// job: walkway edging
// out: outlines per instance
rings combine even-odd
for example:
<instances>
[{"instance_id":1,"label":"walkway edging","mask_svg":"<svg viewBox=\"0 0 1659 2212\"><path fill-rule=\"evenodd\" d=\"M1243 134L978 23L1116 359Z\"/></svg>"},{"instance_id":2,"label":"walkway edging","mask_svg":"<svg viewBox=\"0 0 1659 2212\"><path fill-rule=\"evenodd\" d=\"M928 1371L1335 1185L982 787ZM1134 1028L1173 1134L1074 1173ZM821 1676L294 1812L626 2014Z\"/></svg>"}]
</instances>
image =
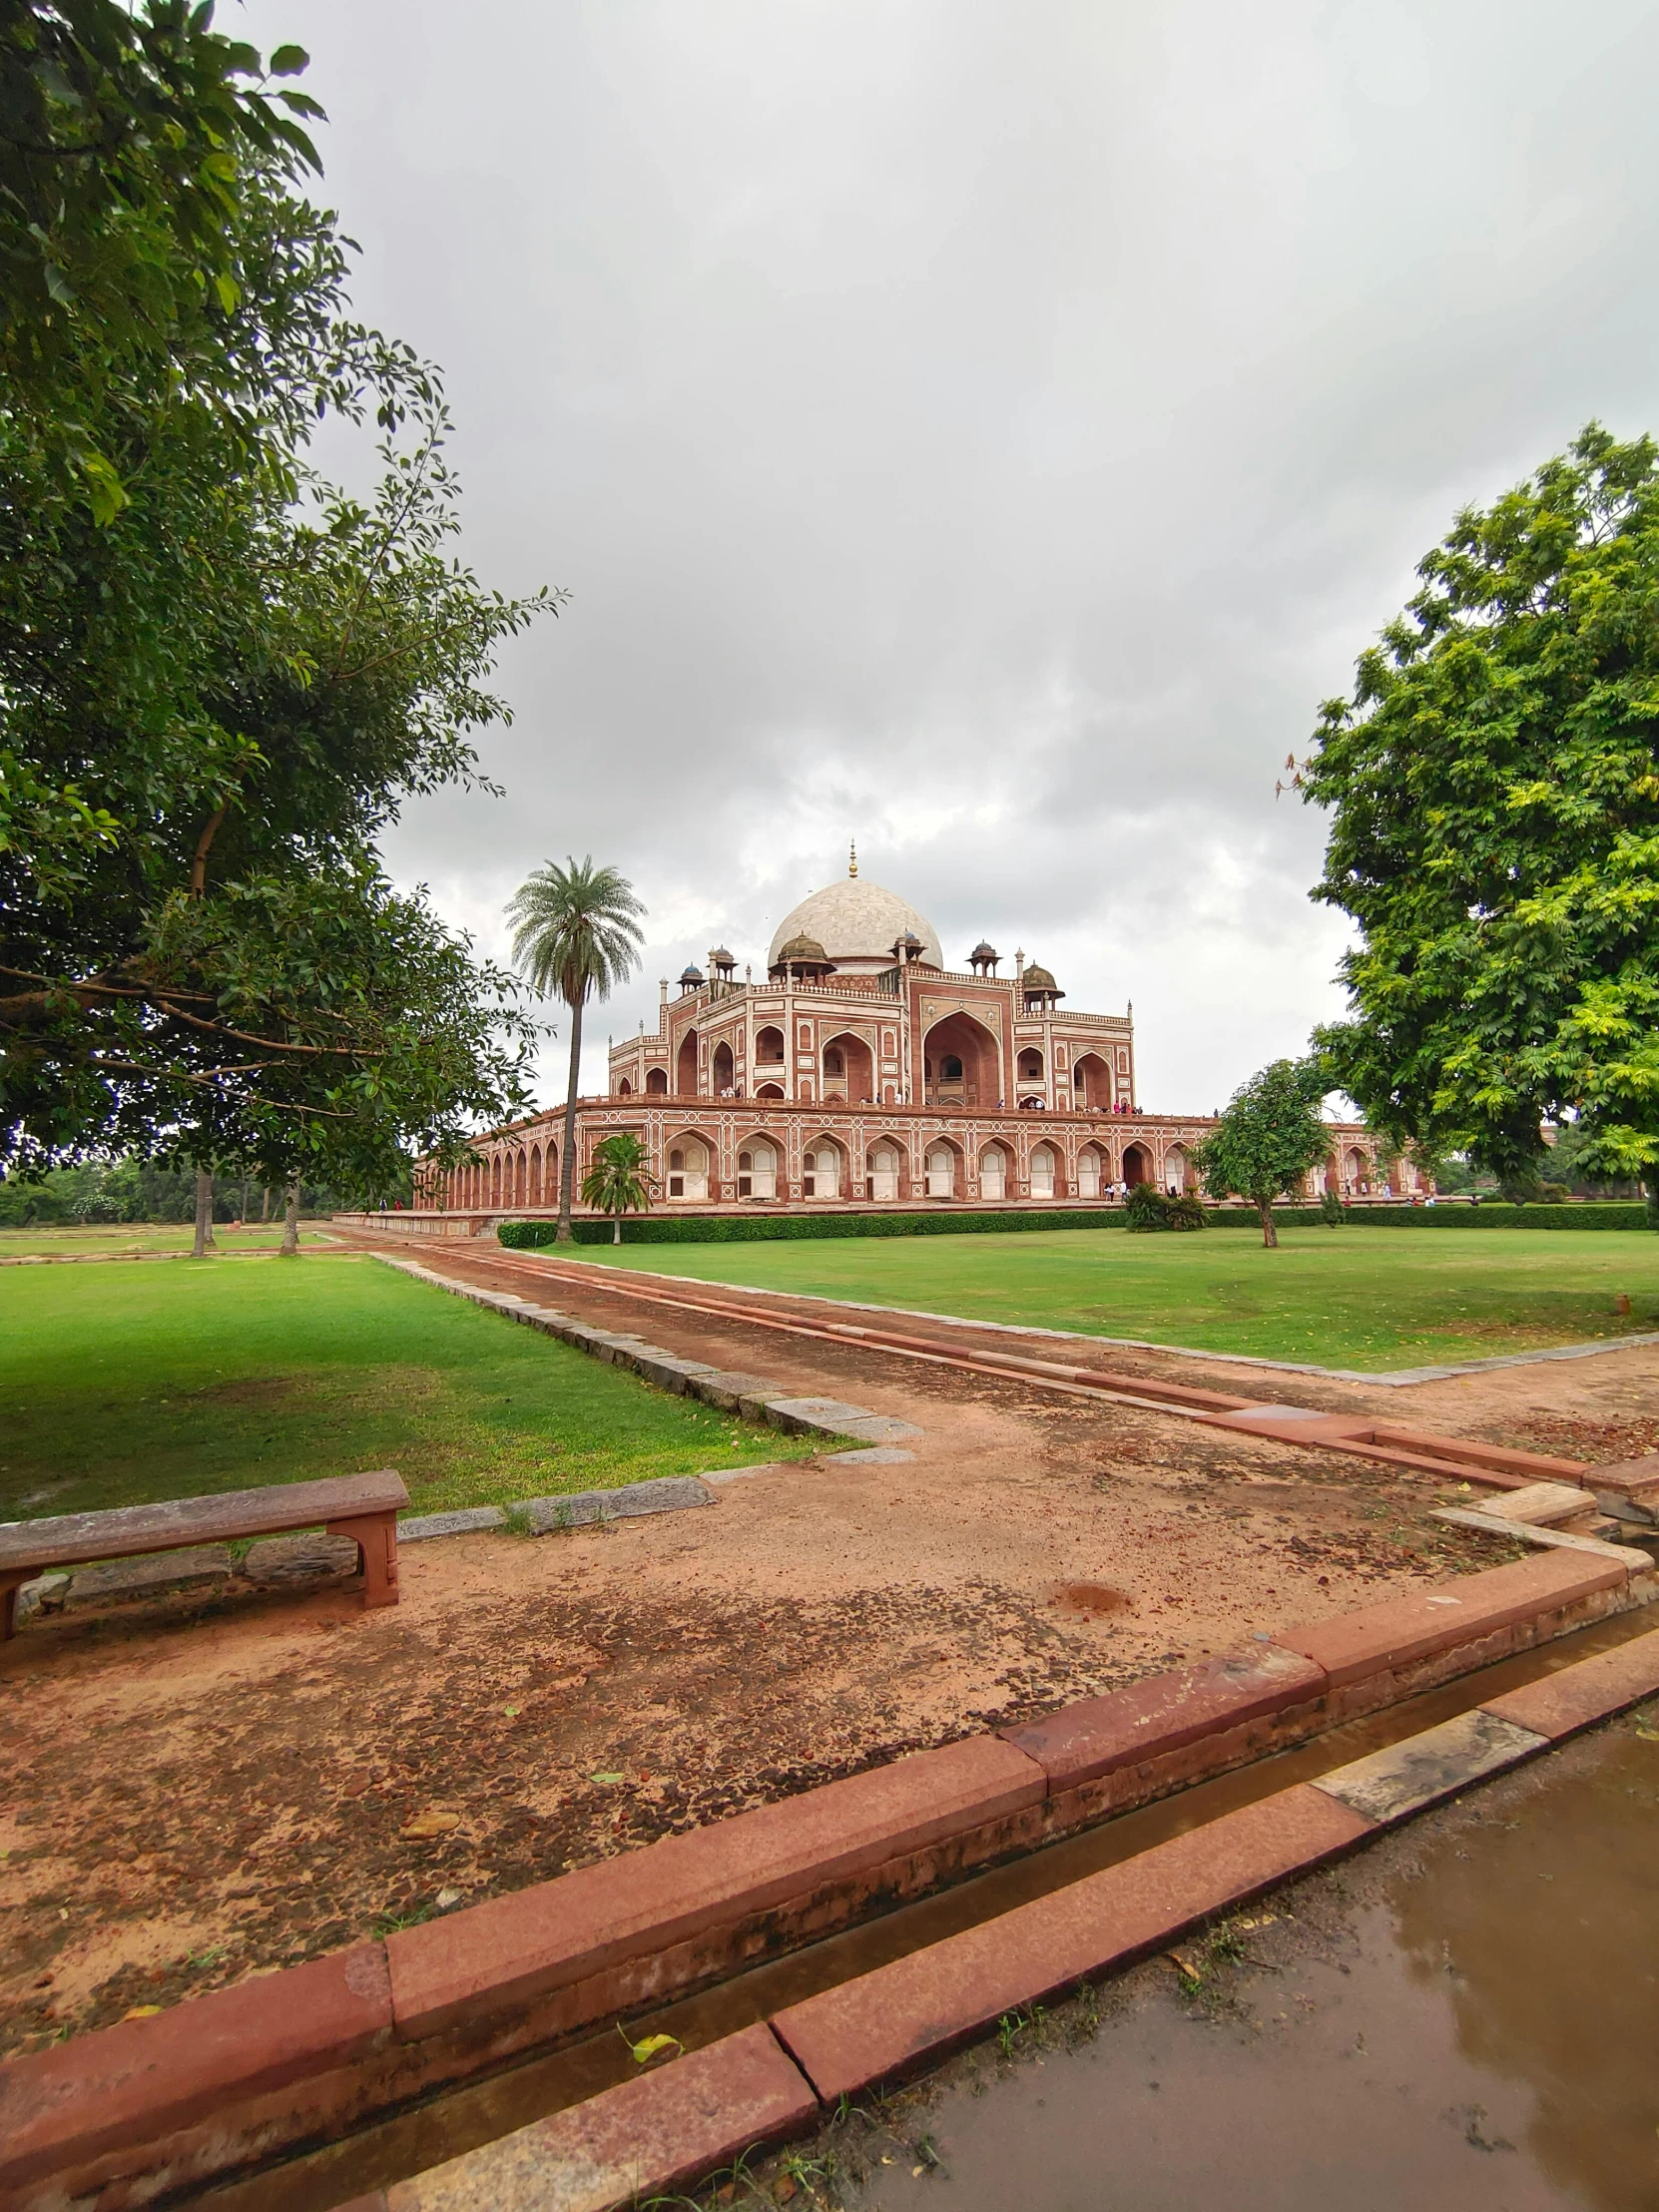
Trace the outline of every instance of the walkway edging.
<instances>
[{"instance_id":1,"label":"walkway edging","mask_svg":"<svg viewBox=\"0 0 1659 2212\"><path fill-rule=\"evenodd\" d=\"M54 2211L166 2171L170 2188L199 2187L285 2148L360 2124L367 2116L695 1988L979 1868L1249 1760L1659 1595L1649 1568L1554 1551L1268 1638L1271 1647L1195 1664L1002 1736L965 1738L424 1924L0 2064L0 2191L11 2212ZM1602 1660L1600 1683L1628 1704L1649 1692ZM1546 1734L1529 1708L1503 1713L1516 1729Z\"/></svg>"}]
</instances>

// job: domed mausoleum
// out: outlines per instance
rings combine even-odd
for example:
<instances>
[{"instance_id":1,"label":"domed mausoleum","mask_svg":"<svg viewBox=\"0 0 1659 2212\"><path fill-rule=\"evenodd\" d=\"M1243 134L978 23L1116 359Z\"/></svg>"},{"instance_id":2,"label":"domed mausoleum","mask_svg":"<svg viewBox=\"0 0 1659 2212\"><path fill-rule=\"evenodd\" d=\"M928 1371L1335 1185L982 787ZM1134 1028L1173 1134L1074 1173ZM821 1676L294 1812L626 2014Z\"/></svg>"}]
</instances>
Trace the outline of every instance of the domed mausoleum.
<instances>
[{"instance_id":1,"label":"domed mausoleum","mask_svg":"<svg viewBox=\"0 0 1659 2212\"><path fill-rule=\"evenodd\" d=\"M608 1096L578 1106L576 1184L602 1139L625 1129L642 1138L664 1209L761 1205L806 1209L847 1205L1089 1206L1112 1202L1140 1182L1179 1192L1195 1185L1194 1150L1212 1125L1208 1116L1148 1115L1138 1106L1132 1014L1071 1011L1057 975L1016 949L1010 975L994 945L982 937L952 966L930 921L899 894L859 876L854 853L846 876L806 896L777 924L760 981L722 944L683 970L676 995L663 979L657 1030L612 1042ZM562 1122L552 1111L475 1141L470 1162L426 1175L417 1207L476 1214L556 1207ZM1361 1197L1377 1188L1376 1139L1360 1127L1334 1125L1330 1159L1309 1178L1311 1197L1330 1187Z\"/></svg>"}]
</instances>

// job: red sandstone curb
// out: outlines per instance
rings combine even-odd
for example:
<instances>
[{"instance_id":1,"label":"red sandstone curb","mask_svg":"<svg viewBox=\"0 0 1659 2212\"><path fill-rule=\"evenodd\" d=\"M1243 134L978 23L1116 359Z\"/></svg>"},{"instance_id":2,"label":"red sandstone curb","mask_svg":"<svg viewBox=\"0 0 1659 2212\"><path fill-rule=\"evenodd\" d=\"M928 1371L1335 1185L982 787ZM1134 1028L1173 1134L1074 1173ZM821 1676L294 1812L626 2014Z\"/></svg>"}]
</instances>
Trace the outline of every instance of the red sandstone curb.
<instances>
[{"instance_id":1,"label":"red sandstone curb","mask_svg":"<svg viewBox=\"0 0 1659 2212\"><path fill-rule=\"evenodd\" d=\"M696 1987L986 1864L1228 1768L1659 1594L1643 1568L1557 1551L1414 1593L1075 1706L1040 1723L927 1752L325 1958L275 1973L0 2065L0 2201L24 2212L188 2187L312 2139L342 2133L391 2104ZM1493 1715L1543 1742L1659 1689L1659 1659L1634 1656L1659 1633L1492 1703ZM1167 1860L1187 1922L1221 1908L1234 1893L1187 1912L1206 1863L1258 1888L1291 1872L1241 1814L1178 1841L1189 1857ZM1136 1921L1117 1867L1113 1929L1096 1963L1070 1969L1097 1938L1064 1934L1052 1898L1028 1909L1029 1962L995 1984L1054 1966L1054 1986L1132 1953ZM821 2089L846 2072L835 1989L785 2016ZM1299 1833L1336 1851L1374 1825L1320 1793L1318 1817L1299 1793L1282 1793ZM944 2023L948 2041L984 2023L964 1996ZM879 2075L884 2044L872 2030L860 2040ZM1207 1835L1225 1860L1192 1858Z\"/></svg>"}]
</instances>

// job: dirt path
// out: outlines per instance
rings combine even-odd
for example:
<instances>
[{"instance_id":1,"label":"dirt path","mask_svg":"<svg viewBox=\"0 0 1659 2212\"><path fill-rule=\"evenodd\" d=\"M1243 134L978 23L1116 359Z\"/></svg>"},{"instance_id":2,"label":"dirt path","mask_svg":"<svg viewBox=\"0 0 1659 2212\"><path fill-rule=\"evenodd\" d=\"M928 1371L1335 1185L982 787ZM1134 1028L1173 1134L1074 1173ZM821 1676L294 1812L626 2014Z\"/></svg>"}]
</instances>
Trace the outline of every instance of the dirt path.
<instances>
[{"instance_id":1,"label":"dirt path","mask_svg":"<svg viewBox=\"0 0 1659 2212\"><path fill-rule=\"evenodd\" d=\"M808 1393L839 1396L920 1425L910 1464L805 1462L723 1484L714 1508L534 1540L475 1535L405 1549L401 1606L365 1617L348 1591L159 1604L33 1626L0 1656L0 1729L14 1786L0 1829L0 2049L16 2049L343 1942L366 1931L556 1874L568 1867L1238 1642L1248 1631L1345 1609L1401 1582L1496 1562L1504 1553L1427 1519L1441 1487L1380 1466L746 1326L647 1309L600 1283L547 1289L544 1302ZM1650 1349L1392 1392L1135 1355L1138 1370L1265 1396L1385 1410L1390 1417L1597 1458L1619 1457L1659 1436L1659 1358ZM456 1278L526 1292L525 1256L443 1254Z\"/></svg>"}]
</instances>

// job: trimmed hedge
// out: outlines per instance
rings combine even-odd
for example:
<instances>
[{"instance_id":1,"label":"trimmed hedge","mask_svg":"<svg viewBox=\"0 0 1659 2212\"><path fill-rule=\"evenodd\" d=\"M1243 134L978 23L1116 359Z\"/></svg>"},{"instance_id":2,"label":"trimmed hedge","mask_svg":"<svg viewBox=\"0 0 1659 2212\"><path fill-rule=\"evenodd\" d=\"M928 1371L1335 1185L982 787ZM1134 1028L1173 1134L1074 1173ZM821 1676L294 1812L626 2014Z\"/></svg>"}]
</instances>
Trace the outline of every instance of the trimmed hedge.
<instances>
[{"instance_id":1,"label":"trimmed hedge","mask_svg":"<svg viewBox=\"0 0 1659 2212\"><path fill-rule=\"evenodd\" d=\"M1083 1211L872 1213L729 1216L637 1216L624 1219L623 1242L629 1244L733 1243L1125 1228L1126 1209L1111 1205ZM1644 1230L1651 1226L1642 1203L1534 1204L1519 1206L1495 1202L1478 1206L1358 1205L1345 1213L1344 1227L1475 1228L1480 1229ZM554 1244L557 1224L550 1220L503 1222L497 1229L499 1243L513 1249L534 1249ZM1208 1226L1260 1230L1260 1217L1254 1207L1207 1208ZM573 1222L574 1241L585 1246L612 1244L611 1222L585 1218ZM1318 1206L1276 1206L1275 1219L1280 1226L1326 1226Z\"/></svg>"},{"instance_id":2,"label":"trimmed hedge","mask_svg":"<svg viewBox=\"0 0 1659 2212\"><path fill-rule=\"evenodd\" d=\"M627 1217L623 1225L623 1242L629 1244L734 1243L860 1237L895 1237L1053 1230L1069 1228L1123 1228L1125 1209L1112 1207L1074 1213L1045 1210L1019 1214L982 1212L722 1216ZM497 1232L499 1242L516 1250L553 1245L557 1223L539 1220L501 1223ZM581 1219L572 1223L576 1243L607 1246L614 1240L610 1220Z\"/></svg>"}]
</instances>

